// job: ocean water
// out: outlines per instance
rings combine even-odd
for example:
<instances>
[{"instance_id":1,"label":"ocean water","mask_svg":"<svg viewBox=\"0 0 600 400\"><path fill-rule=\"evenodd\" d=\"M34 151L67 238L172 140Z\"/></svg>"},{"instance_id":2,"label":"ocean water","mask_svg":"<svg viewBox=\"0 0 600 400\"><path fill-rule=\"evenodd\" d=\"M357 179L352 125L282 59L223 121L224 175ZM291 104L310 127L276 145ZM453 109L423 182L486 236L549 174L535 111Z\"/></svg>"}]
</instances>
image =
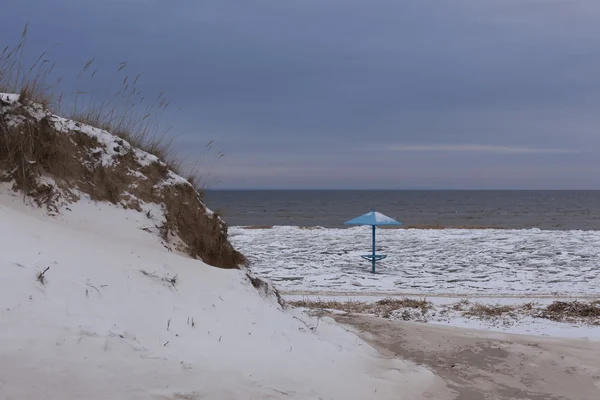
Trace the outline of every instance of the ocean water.
<instances>
[{"instance_id":1,"label":"ocean water","mask_svg":"<svg viewBox=\"0 0 600 400\"><path fill-rule=\"evenodd\" d=\"M214 191L207 193L206 201L211 208L221 210L230 227L229 231L232 244L247 256L252 270L271 281L286 294L324 292L366 294L377 293L524 296L600 296L600 191ZM447 227L475 227L475 229L377 229L377 252L389 256L378 264L377 274L370 274L371 265L359 256L371 252L371 235L369 227L345 227L343 222L368 211L372 207L403 222L406 226L439 225ZM495 227L506 229L476 229Z\"/></svg>"},{"instance_id":2,"label":"ocean water","mask_svg":"<svg viewBox=\"0 0 600 400\"><path fill-rule=\"evenodd\" d=\"M600 230L600 191L257 191L207 191L206 201L210 208L220 210L229 226L300 226L307 227L318 226L329 228L343 227L343 222L368 211L373 207L383 213L401 221L406 225L441 225L447 227L498 227L514 229L538 228L546 230Z\"/></svg>"}]
</instances>

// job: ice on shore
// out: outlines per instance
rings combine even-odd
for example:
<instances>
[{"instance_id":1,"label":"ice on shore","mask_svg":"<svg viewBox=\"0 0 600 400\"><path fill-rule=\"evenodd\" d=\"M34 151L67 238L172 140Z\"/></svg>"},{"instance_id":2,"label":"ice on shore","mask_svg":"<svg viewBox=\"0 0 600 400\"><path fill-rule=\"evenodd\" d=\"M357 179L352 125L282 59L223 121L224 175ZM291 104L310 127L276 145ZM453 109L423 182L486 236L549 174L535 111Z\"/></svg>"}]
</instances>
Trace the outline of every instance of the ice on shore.
<instances>
[{"instance_id":1,"label":"ice on shore","mask_svg":"<svg viewBox=\"0 0 600 400\"><path fill-rule=\"evenodd\" d=\"M231 243L249 257L254 272L274 281L279 288L288 291L374 292L473 294L547 295L600 295L600 231L548 231L536 229L524 230L463 230L459 229L433 230L404 229L378 230L378 251L389 256L378 264L378 274L371 274L369 264L359 257L370 251L371 236L368 227L341 229L304 229L296 227L274 227L270 229L247 229L240 227L231 227L230 232Z\"/></svg>"}]
</instances>

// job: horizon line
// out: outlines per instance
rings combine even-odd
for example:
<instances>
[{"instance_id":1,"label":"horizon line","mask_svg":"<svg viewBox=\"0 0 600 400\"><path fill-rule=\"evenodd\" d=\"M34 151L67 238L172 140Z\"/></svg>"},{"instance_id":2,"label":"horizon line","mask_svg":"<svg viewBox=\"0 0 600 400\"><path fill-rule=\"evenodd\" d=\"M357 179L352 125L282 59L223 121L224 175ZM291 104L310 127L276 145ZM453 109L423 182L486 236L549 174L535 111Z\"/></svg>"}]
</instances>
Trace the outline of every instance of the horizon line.
<instances>
[{"instance_id":1,"label":"horizon line","mask_svg":"<svg viewBox=\"0 0 600 400\"><path fill-rule=\"evenodd\" d=\"M533 192L538 191L600 191L600 189L528 189L504 188L486 189L464 188L210 188L203 191L522 191L524 192L529 191Z\"/></svg>"}]
</instances>

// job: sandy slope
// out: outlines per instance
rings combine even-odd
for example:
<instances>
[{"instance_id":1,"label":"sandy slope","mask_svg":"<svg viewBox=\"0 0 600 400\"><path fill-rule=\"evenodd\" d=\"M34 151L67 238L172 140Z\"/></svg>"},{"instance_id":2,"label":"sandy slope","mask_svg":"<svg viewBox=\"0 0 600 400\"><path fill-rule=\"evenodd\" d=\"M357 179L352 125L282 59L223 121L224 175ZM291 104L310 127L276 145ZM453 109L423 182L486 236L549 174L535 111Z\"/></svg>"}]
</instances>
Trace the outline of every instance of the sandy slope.
<instances>
[{"instance_id":1,"label":"sandy slope","mask_svg":"<svg viewBox=\"0 0 600 400\"><path fill-rule=\"evenodd\" d=\"M275 300L261 297L241 271L217 269L162 248L158 237L141 229L151 224L144 214L100 203L84 201L72 205L59 217L49 217L23 204L22 197L11 196L0 184L0 400L47 399L335 399L404 399L443 398L449 392L431 371L402 360L381 357L373 348L328 319L312 320L297 313L283 312ZM36 274L48 267L45 285L36 280ZM175 286L164 280L177 276Z\"/></svg>"},{"instance_id":2,"label":"sandy slope","mask_svg":"<svg viewBox=\"0 0 600 400\"><path fill-rule=\"evenodd\" d=\"M335 315L336 320L351 327L363 338L385 354L402 357L427 367L443 378L459 400L503 400L516 399L549 400L567 399L572 400L600 400L600 343L581 339L569 339L495 333L474 330L415 323L391 321L372 317L360 316Z\"/></svg>"}]
</instances>

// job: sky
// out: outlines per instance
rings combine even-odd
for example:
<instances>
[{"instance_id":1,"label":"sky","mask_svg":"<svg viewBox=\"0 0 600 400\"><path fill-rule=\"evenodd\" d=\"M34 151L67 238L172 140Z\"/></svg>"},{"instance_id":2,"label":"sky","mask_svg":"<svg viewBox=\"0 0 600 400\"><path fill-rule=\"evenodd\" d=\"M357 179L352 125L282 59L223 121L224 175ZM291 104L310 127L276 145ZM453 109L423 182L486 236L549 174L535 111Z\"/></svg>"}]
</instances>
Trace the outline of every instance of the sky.
<instances>
[{"instance_id":1,"label":"sky","mask_svg":"<svg viewBox=\"0 0 600 400\"><path fill-rule=\"evenodd\" d=\"M600 189L600 2L594 0L213 0L0 0L3 18L0 28L0 46L16 43L25 23L29 22L27 53L35 56L48 49L57 63L54 72L64 78L61 85L74 85L76 74L92 56L100 69L109 70L126 60L130 69L144 73L139 85L148 93L166 92L174 107L163 116L174 137L174 146L188 162L203 154L202 169L210 174L210 185L215 188L418 189ZM212 169L217 150L226 153ZM205 145L214 139L213 153L206 154Z\"/></svg>"}]
</instances>

